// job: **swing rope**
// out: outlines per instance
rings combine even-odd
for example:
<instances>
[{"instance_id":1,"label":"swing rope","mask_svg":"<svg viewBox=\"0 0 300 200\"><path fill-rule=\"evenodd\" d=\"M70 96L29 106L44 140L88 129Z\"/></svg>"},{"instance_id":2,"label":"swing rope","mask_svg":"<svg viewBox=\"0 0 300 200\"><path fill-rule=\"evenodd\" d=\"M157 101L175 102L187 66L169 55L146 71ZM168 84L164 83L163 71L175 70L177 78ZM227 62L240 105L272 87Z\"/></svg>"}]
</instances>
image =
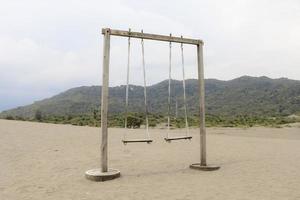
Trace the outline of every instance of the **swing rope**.
<instances>
[{"instance_id":1,"label":"swing rope","mask_svg":"<svg viewBox=\"0 0 300 200\"><path fill-rule=\"evenodd\" d=\"M186 92L185 75L185 67L184 58L183 43L181 43L181 52L182 64L182 68L183 84L183 96L184 106L185 122L186 132L186 136L190 135L189 134L189 128L187 116L187 109L186 96ZM182 39L182 36L181 37Z\"/></svg>"},{"instance_id":2,"label":"swing rope","mask_svg":"<svg viewBox=\"0 0 300 200\"><path fill-rule=\"evenodd\" d=\"M125 144L130 143L145 142L149 144L153 141L150 138L149 130L148 113L147 101L146 80L146 69L145 65L144 46L144 42L142 38L141 42L142 50L142 65L143 69L144 89L144 96L145 116L145 122L146 120L145 127L146 131L147 139L126 139L126 131L124 131L123 140L121 141ZM129 89L129 82L130 62L130 39L130 35L128 38L128 53L127 72L126 90L125 111L125 129L127 129L128 125L128 115ZM129 35L130 33L130 28L129 30ZM143 29L142 32L143 34Z\"/></svg>"},{"instance_id":3,"label":"swing rope","mask_svg":"<svg viewBox=\"0 0 300 200\"><path fill-rule=\"evenodd\" d=\"M173 43L169 42L169 69L168 92L168 120L167 125L168 127L167 136L164 140L168 141L180 139L190 139L192 138L188 136L189 134L189 128L187 114L186 90L185 77L185 67L184 58L183 43L181 43L181 47L182 75L183 81L182 79L183 87L183 95L184 111L185 119L186 137L183 137L169 138L170 131L171 115L171 89L172 75L171 77L172 69L172 44ZM144 89L144 93L145 123L145 127L147 138L147 139L126 140L126 131L124 131L123 143L125 144L129 142L145 142L149 143L153 141L150 139L149 128L148 110L147 99L147 94L146 71L145 56L144 45L144 41L142 37L141 41L142 59L143 77ZM130 62L130 52L131 46L130 35L128 38L128 49L127 72L126 89L125 112L125 129L127 129L128 125L128 112L129 94ZM130 28L129 30L129 35L130 33ZM143 33L143 30L140 32ZM170 37L172 36L170 33Z\"/></svg>"},{"instance_id":4,"label":"swing rope","mask_svg":"<svg viewBox=\"0 0 300 200\"><path fill-rule=\"evenodd\" d=\"M125 113L125 129L127 129L128 124L127 126L128 110L128 99L129 93L128 95L129 91L129 81L130 65L130 45L131 47L130 37L128 37L128 49L127 66L127 73L126 88L126 92ZM124 140L126 137L126 130L123 137ZM132 29L129 29L129 35L131 30Z\"/></svg>"},{"instance_id":5,"label":"swing rope","mask_svg":"<svg viewBox=\"0 0 300 200\"><path fill-rule=\"evenodd\" d=\"M182 71L182 75L183 81L182 79L183 87L183 100L184 108L185 126L186 132L185 136L171 137L169 137L170 133L170 129L171 109L171 84L172 78L171 74L172 70L172 45L170 41L169 46L169 76L168 95L168 119L167 126L168 128L166 136L165 141L170 142L173 140L190 139L193 137L189 136L189 128L187 114L187 110L186 93L185 74L184 52L183 49L183 43L181 43L181 59ZM176 101L176 116L177 114L177 99ZM171 33L170 36L171 38Z\"/></svg>"},{"instance_id":6,"label":"swing rope","mask_svg":"<svg viewBox=\"0 0 300 200\"><path fill-rule=\"evenodd\" d=\"M146 69L145 64L144 47L144 41L145 40L141 39L142 55L142 62L143 70L144 86L144 99L145 115L145 121L146 119L145 127L148 139L150 138L149 131L149 127L148 114L147 97L147 93L146 86L147 88L146 81ZM141 32L143 33L143 29Z\"/></svg>"}]
</instances>

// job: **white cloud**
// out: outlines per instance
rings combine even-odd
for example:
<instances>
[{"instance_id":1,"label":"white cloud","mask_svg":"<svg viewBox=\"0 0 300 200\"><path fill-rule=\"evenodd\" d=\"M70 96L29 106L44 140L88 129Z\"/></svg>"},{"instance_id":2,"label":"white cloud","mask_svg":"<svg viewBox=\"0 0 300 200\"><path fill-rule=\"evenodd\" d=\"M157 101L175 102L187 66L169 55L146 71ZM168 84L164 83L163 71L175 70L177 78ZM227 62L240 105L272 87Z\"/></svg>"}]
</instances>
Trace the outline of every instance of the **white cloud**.
<instances>
[{"instance_id":1,"label":"white cloud","mask_svg":"<svg viewBox=\"0 0 300 200\"><path fill-rule=\"evenodd\" d=\"M190 0L186 1L172 0L161 1L113 0L109 1L95 0L81 0L70 1L46 0L42 1L34 0L9 0L1 3L0 11L1 15L0 22L0 98L12 96L30 100L27 96L32 96L32 100L48 96L75 86L97 84L101 84L102 46L102 37L99 30L103 27L110 27L120 29L131 29L138 31L143 28L145 32L164 34L183 35L189 37L202 38L205 42L205 69L206 77L228 79L247 74L256 76L265 75L275 78L280 77L286 77L294 79L300 79L300 61L299 57L300 47L300 2L296 0L281 1L277 0L235 0L223 1L219 0L203 1ZM168 52L168 44L150 41L145 41L146 60L149 85L167 78ZM111 48L111 81L113 85L124 84L125 80L127 46L127 39L113 37ZM141 84L141 62L140 41L135 39L132 43L132 60L131 83ZM187 77L195 77L196 67L196 59L195 48L185 46ZM180 53L178 45L174 45L173 59L174 71L174 78L181 78L180 63Z\"/></svg>"}]
</instances>

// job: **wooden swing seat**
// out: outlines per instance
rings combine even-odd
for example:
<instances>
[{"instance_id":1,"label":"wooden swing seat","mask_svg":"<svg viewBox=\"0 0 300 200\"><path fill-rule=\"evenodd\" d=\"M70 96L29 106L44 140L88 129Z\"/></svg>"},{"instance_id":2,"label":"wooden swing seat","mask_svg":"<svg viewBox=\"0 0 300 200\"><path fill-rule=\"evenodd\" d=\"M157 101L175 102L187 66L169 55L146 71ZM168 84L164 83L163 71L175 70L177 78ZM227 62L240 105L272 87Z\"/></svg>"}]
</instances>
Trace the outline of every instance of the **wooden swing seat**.
<instances>
[{"instance_id":1,"label":"wooden swing seat","mask_svg":"<svg viewBox=\"0 0 300 200\"><path fill-rule=\"evenodd\" d=\"M149 144L153 142L153 140L149 139L130 139L126 140L122 140L122 141L124 144L131 143L148 143Z\"/></svg>"},{"instance_id":2,"label":"wooden swing seat","mask_svg":"<svg viewBox=\"0 0 300 200\"><path fill-rule=\"evenodd\" d=\"M185 139L183 140L190 139L188 140L192 139L192 136L180 136L176 137L173 137L165 138L164 137L165 141L170 142L173 140L181 140Z\"/></svg>"}]
</instances>

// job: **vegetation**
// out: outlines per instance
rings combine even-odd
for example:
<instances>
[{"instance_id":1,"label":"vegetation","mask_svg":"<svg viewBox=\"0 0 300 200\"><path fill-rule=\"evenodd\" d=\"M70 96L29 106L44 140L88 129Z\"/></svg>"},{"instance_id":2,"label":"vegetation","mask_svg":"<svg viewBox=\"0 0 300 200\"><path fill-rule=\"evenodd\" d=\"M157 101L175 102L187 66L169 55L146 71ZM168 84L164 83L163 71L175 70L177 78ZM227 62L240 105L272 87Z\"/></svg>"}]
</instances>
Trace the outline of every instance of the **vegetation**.
<instances>
[{"instance_id":1,"label":"vegetation","mask_svg":"<svg viewBox=\"0 0 300 200\"><path fill-rule=\"evenodd\" d=\"M38 109L35 113L35 120L40 121L42 121L42 112L39 110Z\"/></svg>"},{"instance_id":2,"label":"vegetation","mask_svg":"<svg viewBox=\"0 0 300 200\"><path fill-rule=\"evenodd\" d=\"M300 122L300 117L290 117L278 116L274 117L260 116L255 116L239 115L232 117L209 115L209 113L206 117L206 127L245 127L262 126L277 127L280 125L298 122ZM36 118L26 119L17 117L7 116L6 119L10 120L35 121L47 123L62 124L70 124L80 126L88 126L99 127L101 119L98 113L95 116L93 112L89 115L69 116L45 116L41 118ZM145 118L144 113L128 113L127 126L129 128L140 128L145 126ZM161 115L149 114L149 127L153 127L166 128L167 124L167 117ZM125 127L125 115L109 115L108 126L111 127ZM180 118L171 117L171 128L185 128L185 121L184 117L178 117ZM199 116L193 115L188 118L188 123L190 127L199 127Z\"/></svg>"},{"instance_id":3,"label":"vegetation","mask_svg":"<svg viewBox=\"0 0 300 200\"><path fill-rule=\"evenodd\" d=\"M294 115L300 115L300 81L287 79L283 78L279 79L272 79L265 77L254 77L245 76L228 81L223 81L212 79L206 80L206 126L224 126L228 127L241 126L249 127L257 125L268 126L277 126L275 125L299 121L299 118L288 117ZM54 123L70 124L84 126L100 126L100 114L99 114L101 87L97 86L87 87L86 86L71 89L48 99L36 102L30 105L17 108L0 113L0 118L23 120L29 120ZM168 81L164 81L147 88L148 95L149 125L152 127L164 127L167 121L166 116L167 111ZM124 108L125 86L111 87L109 91L110 96L109 103L109 126L114 127L124 127ZM143 87L131 85L129 95L129 102L128 127L137 128L144 126ZM185 122L183 116L182 81L173 80L171 90L172 98L171 107L172 117L171 122L173 127L181 128L185 126ZM199 110L198 95L198 85L197 80L190 79L186 81L187 103L189 116L188 121L191 126L198 126L199 123L197 114ZM177 103L177 119L175 116L176 105Z\"/></svg>"}]
</instances>

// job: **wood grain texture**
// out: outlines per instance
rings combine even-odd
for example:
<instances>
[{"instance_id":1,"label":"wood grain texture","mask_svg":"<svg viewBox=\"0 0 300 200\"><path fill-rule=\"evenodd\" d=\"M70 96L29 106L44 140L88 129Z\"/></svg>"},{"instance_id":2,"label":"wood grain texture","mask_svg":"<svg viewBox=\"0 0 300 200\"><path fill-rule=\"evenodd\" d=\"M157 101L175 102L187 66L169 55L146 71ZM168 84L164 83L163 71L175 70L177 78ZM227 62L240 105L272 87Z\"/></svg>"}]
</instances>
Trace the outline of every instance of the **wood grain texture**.
<instances>
[{"instance_id":1,"label":"wood grain texture","mask_svg":"<svg viewBox=\"0 0 300 200\"><path fill-rule=\"evenodd\" d=\"M170 42L180 43L196 45L203 44L203 42L202 40L186 38L169 36L165 35L152 34L146 33L126 31L122 30L118 30L106 28L102 29L102 34L105 34L108 30L110 34L111 35L125 37L139 38L144 39L154 40Z\"/></svg>"},{"instance_id":2,"label":"wood grain texture","mask_svg":"<svg viewBox=\"0 0 300 200\"><path fill-rule=\"evenodd\" d=\"M199 91L199 104L200 110L199 108L200 118L200 161L202 166L206 166L206 137L205 118L205 88L204 75L203 56L203 49L202 45L198 45L197 47L197 51L198 71Z\"/></svg>"},{"instance_id":3,"label":"wood grain texture","mask_svg":"<svg viewBox=\"0 0 300 200\"><path fill-rule=\"evenodd\" d=\"M110 44L110 35L108 31L107 31L104 36L103 58L103 70L102 85L102 89L101 118L101 138L102 136L101 145L101 168L102 172L107 172L108 168L107 160L108 142L107 144L108 138L107 122L108 108L108 97L109 77L109 64Z\"/></svg>"}]
</instances>

